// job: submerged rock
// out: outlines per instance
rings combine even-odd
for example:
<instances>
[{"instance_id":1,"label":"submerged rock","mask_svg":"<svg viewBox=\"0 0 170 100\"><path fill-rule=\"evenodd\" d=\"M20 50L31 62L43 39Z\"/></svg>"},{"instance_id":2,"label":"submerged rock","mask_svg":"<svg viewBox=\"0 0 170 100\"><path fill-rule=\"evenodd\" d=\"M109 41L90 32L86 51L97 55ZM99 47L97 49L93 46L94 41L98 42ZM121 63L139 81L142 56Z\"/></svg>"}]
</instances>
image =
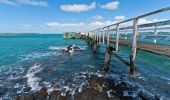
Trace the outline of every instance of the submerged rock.
<instances>
[{"instance_id":1,"label":"submerged rock","mask_svg":"<svg viewBox=\"0 0 170 100\"><path fill-rule=\"evenodd\" d=\"M54 90L49 93L47 93L47 89L46 88L42 88L41 90L34 93L28 95L24 95L16 97L16 100L133 100L137 98L135 97L133 97L133 92L137 91L134 87L129 84L125 82L115 83L117 82L112 79L101 77L96 76L98 75L92 75L88 77L87 78L88 83L81 87L83 89L80 91L78 90L79 88L75 90L73 94L72 95L72 91L66 91ZM138 96L138 99L145 99L149 98L143 94L143 93ZM66 95L63 95L63 91L64 93ZM68 83L71 81L67 81ZM156 98L151 98L154 99Z\"/></svg>"},{"instance_id":2,"label":"submerged rock","mask_svg":"<svg viewBox=\"0 0 170 100\"><path fill-rule=\"evenodd\" d=\"M49 95L49 100L64 100L64 97L62 96L60 91L56 90L52 91Z\"/></svg>"},{"instance_id":3,"label":"submerged rock","mask_svg":"<svg viewBox=\"0 0 170 100\"><path fill-rule=\"evenodd\" d=\"M75 100L109 100L109 97L108 97L106 92L100 92L96 90L91 88L88 88L82 92L77 94L75 98Z\"/></svg>"},{"instance_id":4,"label":"submerged rock","mask_svg":"<svg viewBox=\"0 0 170 100\"><path fill-rule=\"evenodd\" d=\"M17 100L36 100L34 96L31 94L29 94L27 95L18 96L14 99Z\"/></svg>"}]
</instances>

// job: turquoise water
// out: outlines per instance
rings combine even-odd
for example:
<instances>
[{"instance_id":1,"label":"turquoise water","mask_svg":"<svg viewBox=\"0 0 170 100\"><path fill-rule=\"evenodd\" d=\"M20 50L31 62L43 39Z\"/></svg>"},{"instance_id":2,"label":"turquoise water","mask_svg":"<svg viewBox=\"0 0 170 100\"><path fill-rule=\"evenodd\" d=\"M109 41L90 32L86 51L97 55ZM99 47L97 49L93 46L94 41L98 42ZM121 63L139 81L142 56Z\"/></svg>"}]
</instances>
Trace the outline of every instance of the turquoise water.
<instances>
[{"instance_id":1,"label":"turquoise water","mask_svg":"<svg viewBox=\"0 0 170 100\"><path fill-rule=\"evenodd\" d=\"M45 87L49 89L49 91L53 89L56 84L62 89L64 88L63 92L68 89L73 92L76 88L81 88L82 84L87 81L78 76L81 73L94 74L98 74L98 75L103 73L102 68L104 60L105 48L106 46L102 44L100 49L98 49L97 54L93 54L92 50L88 44L83 40L64 40L63 35L59 34L24 34L16 36L0 36L0 98L6 99L10 99L18 95L24 94L38 90L42 87ZM137 58L135 64L138 71L138 77L134 78L129 75L128 67L123 64L119 61L116 58L112 57L111 65L111 69L108 74L108 76L115 79L119 82L124 81L131 84L141 91L145 92L151 96L157 96L163 99L170 99L170 58L142 51L138 51ZM81 51L78 51L71 55L67 55L63 54L63 49L72 44L74 44L81 47ZM128 61L128 55L130 52L131 48L124 46L119 47L123 51L119 51L116 53ZM28 91L28 87L32 87L30 91ZM137 91L132 95L137 95L138 93ZM71 79L73 80L71 82L66 80Z\"/></svg>"}]
</instances>

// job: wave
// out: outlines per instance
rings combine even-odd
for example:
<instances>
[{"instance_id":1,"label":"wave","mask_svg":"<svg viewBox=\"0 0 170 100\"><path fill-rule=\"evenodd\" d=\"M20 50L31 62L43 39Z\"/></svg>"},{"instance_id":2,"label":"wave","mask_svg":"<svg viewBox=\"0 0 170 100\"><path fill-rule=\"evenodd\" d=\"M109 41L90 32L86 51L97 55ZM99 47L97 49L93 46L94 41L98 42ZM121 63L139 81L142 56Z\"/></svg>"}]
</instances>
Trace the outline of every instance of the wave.
<instances>
[{"instance_id":1,"label":"wave","mask_svg":"<svg viewBox=\"0 0 170 100\"><path fill-rule=\"evenodd\" d=\"M61 50L66 49L66 46L62 46L58 47L54 46L51 46L47 49L52 50Z\"/></svg>"},{"instance_id":2,"label":"wave","mask_svg":"<svg viewBox=\"0 0 170 100\"><path fill-rule=\"evenodd\" d=\"M21 59L22 58L23 58L22 61L33 59L38 59L43 57L56 56L60 55L62 53L58 52L49 52L43 53L36 52L26 55L22 55Z\"/></svg>"},{"instance_id":3,"label":"wave","mask_svg":"<svg viewBox=\"0 0 170 100\"><path fill-rule=\"evenodd\" d=\"M39 64L34 64L33 67L30 68L27 73L25 77L29 78L27 80L27 85L30 86L32 91L39 90L43 87L39 86L39 83L41 80L42 79L37 77L34 75L42 71L44 69L40 67L42 66Z\"/></svg>"}]
</instances>

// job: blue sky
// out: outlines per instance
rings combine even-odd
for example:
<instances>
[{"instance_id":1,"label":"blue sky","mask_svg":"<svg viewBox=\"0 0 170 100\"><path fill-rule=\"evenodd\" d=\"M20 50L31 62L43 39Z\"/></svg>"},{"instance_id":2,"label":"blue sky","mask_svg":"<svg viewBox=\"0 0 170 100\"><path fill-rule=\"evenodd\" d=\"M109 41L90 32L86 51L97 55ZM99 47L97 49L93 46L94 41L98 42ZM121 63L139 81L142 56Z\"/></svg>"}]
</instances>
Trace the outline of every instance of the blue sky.
<instances>
[{"instance_id":1,"label":"blue sky","mask_svg":"<svg viewBox=\"0 0 170 100\"><path fill-rule=\"evenodd\" d=\"M134 17L141 14L158 9L164 7L169 6L170 4L170 0L0 0L0 32L11 33L59 33L67 31L77 31L77 32L81 31L85 32L100 27L130 18ZM142 19L141 22L149 22L162 20L167 19L170 17L170 13L164 13L166 14L161 14L151 17Z\"/></svg>"}]
</instances>

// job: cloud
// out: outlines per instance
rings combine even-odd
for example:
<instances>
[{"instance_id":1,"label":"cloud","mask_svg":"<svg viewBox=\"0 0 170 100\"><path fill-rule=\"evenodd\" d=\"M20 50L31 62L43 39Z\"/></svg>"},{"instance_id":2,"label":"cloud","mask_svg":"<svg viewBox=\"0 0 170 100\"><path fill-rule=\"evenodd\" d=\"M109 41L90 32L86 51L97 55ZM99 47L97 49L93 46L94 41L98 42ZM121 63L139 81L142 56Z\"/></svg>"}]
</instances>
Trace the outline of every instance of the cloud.
<instances>
[{"instance_id":1,"label":"cloud","mask_svg":"<svg viewBox=\"0 0 170 100\"><path fill-rule=\"evenodd\" d=\"M126 19L125 16L121 15L122 16L115 16L115 20L120 21L122 21Z\"/></svg>"},{"instance_id":2,"label":"cloud","mask_svg":"<svg viewBox=\"0 0 170 100\"><path fill-rule=\"evenodd\" d=\"M0 3L2 3L15 6L16 4L17 6L17 3L10 0L0 0Z\"/></svg>"},{"instance_id":3,"label":"cloud","mask_svg":"<svg viewBox=\"0 0 170 100\"><path fill-rule=\"evenodd\" d=\"M82 22L80 23L65 23L51 22L46 22L45 25L47 28L56 30L57 31L63 32L68 31L83 32L87 32L93 30L97 28L103 27L107 25L109 25L115 23L115 21L93 21L89 23L86 23L86 24Z\"/></svg>"},{"instance_id":4,"label":"cloud","mask_svg":"<svg viewBox=\"0 0 170 100\"><path fill-rule=\"evenodd\" d=\"M48 3L44 1L40 1L30 0L17 0L18 3L29 5L36 6L48 6Z\"/></svg>"},{"instance_id":5,"label":"cloud","mask_svg":"<svg viewBox=\"0 0 170 100\"><path fill-rule=\"evenodd\" d=\"M117 9L119 5L119 1L112 1L114 2L110 2L106 4L101 6L101 8L106 9L113 10Z\"/></svg>"},{"instance_id":6,"label":"cloud","mask_svg":"<svg viewBox=\"0 0 170 100\"><path fill-rule=\"evenodd\" d=\"M69 12L82 12L87 11L93 9L97 8L96 7L96 3L94 2L88 5L86 4L76 4L70 5L72 4L61 5L60 8L61 10Z\"/></svg>"},{"instance_id":7,"label":"cloud","mask_svg":"<svg viewBox=\"0 0 170 100\"><path fill-rule=\"evenodd\" d=\"M99 21L103 19L103 17L98 15L94 16L91 18L96 21Z\"/></svg>"},{"instance_id":8,"label":"cloud","mask_svg":"<svg viewBox=\"0 0 170 100\"><path fill-rule=\"evenodd\" d=\"M15 6L21 5L25 5L38 6L48 6L48 3L44 1L38 0L0 0L0 3L2 3Z\"/></svg>"},{"instance_id":9,"label":"cloud","mask_svg":"<svg viewBox=\"0 0 170 100\"><path fill-rule=\"evenodd\" d=\"M73 32L71 31L78 32L88 32L94 30L98 28L102 28L102 27L117 23L117 21L118 23L120 19L124 19L120 17L121 18L115 18L114 20L98 21L94 21L87 23L79 22L81 23L66 23L50 22L46 22L43 26L50 30L53 30L57 32L66 32L68 31L71 32L69 31ZM167 19L156 19L150 20L143 18L139 20L139 24L144 24L148 23L162 21ZM120 27L124 27L131 26L133 25L133 21L130 21L122 24L120 24ZM113 26L112 28L114 28Z\"/></svg>"}]
</instances>

